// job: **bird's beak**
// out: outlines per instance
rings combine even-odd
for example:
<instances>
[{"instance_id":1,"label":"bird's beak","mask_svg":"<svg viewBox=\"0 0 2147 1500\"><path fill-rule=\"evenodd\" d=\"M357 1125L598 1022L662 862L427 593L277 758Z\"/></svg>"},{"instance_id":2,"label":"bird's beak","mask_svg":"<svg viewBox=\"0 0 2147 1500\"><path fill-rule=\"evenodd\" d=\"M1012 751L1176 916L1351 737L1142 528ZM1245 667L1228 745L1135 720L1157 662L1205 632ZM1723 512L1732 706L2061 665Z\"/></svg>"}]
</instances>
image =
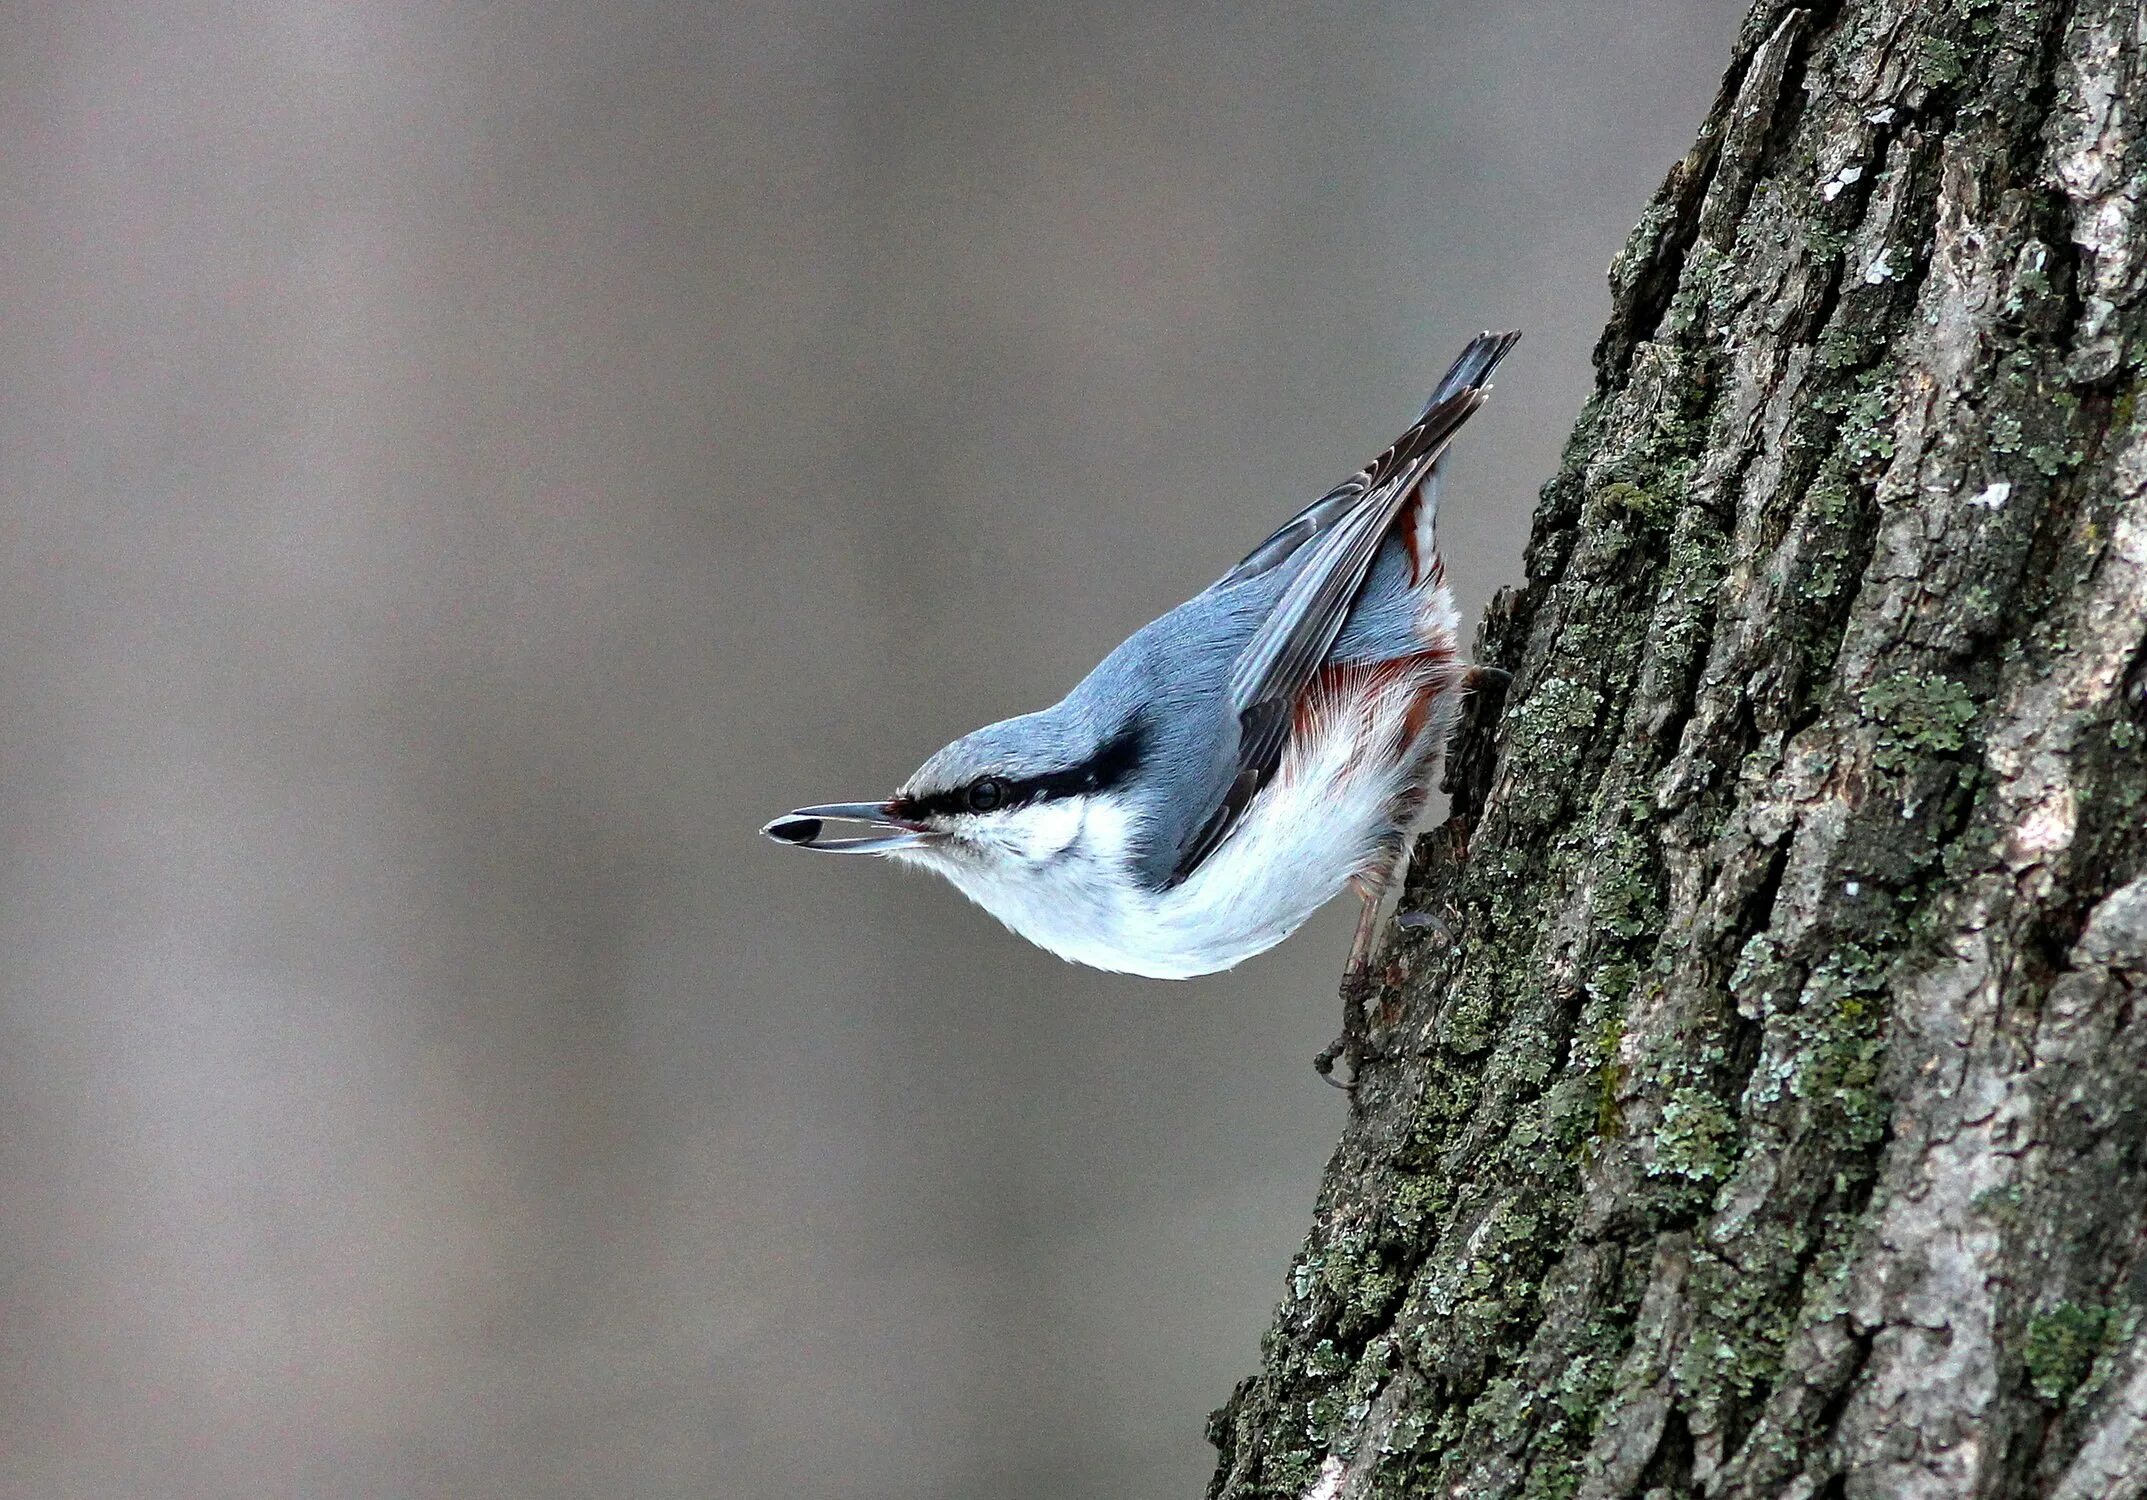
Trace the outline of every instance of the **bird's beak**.
<instances>
[{"instance_id":1,"label":"bird's beak","mask_svg":"<svg viewBox=\"0 0 2147 1500\"><path fill-rule=\"evenodd\" d=\"M921 826L894 817L888 803L839 803L800 808L771 821L760 830L764 835L780 843L823 852L850 854L877 854L935 843L939 835ZM859 836L834 838L825 836L827 820L859 824L871 831Z\"/></svg>"}]
</instances>

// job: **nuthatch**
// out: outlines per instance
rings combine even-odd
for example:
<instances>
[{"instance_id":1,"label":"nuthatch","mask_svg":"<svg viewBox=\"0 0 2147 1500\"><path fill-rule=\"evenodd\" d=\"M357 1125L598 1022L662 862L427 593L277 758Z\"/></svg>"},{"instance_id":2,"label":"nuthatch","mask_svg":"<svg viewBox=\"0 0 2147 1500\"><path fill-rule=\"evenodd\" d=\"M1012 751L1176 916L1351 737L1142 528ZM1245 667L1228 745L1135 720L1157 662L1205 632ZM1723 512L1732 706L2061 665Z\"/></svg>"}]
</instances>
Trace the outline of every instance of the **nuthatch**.
<instances>
[{"instance_id":1,"label":"nuthatch","mask_svg":"<svg viewBox=\"0 0 2147 1500\"><path fill-rule=\"evenodd\" d=\"M1456 433L1487 397L1486 380L1520 335L1482 333L1456 359L1414 424L1368 467L1294 516L1209 588L1136 632L1053 707L974 730L937 752L887 800L802 807L764 826L770 839L824 852L887 855L934 870L1017 933L1068 960L1157 978L1184 978L1226 969L1278 943L1348 884L1365 899L1345 982L1345 1036L1320 1059L1323 1075L1344 1049L1357 1064L1353 1026L1384 901L1398 880L1472 672L1458 657L1455 612L1433 536L1440 462ZM865 825L859 836L829 837L830 821Z\"/></svg>"}]
</instances>

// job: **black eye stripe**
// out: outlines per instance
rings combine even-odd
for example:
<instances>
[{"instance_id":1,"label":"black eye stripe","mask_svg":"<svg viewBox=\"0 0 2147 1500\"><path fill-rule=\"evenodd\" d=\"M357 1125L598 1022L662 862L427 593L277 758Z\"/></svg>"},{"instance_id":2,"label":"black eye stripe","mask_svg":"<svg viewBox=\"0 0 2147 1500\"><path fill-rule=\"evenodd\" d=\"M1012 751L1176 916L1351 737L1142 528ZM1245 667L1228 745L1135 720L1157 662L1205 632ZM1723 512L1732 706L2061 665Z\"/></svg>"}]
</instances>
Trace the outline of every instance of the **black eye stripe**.
<instances>
[{"instance_id":1,"label":"black eye stripe","mask_svg":"<svg viewBox=\"0 0 2147 1500\"><path fill-rule=\"evenodd\" d=\"M1074 795L1099 793L1118 785L1138 767L1146 750L1147 730L1138 713L1085 760L1062 770L1025 777L985 775L967 785L936 791L921 797L897 797L892 808L899 817L916 820L976 811L998 811ZM986 797L989 806L980 806L974 798L987 782L999 793L996 800Z\"/></svg>"}]
</instances>

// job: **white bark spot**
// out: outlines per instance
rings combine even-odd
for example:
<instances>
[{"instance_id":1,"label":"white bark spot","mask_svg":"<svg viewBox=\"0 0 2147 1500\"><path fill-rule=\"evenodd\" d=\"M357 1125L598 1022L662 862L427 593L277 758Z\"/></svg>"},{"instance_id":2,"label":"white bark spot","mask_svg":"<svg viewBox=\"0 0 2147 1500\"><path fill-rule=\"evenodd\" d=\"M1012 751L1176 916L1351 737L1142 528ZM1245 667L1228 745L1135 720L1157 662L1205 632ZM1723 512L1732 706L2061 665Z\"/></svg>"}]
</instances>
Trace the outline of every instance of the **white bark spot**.
<instances>
[{"instance_id":1,"label":"white bark spot","mask_svg":"<svg viewBox=\"0 0 2147 1500\"><path fill-rule=\"evenodd\" d=\"M1831 179L1822 184L1820 191L1823 200L1830 202L1836 198L1845 187L1859 180L1863 174L1863 167L1854 165L1842 167Z\"/></svg>"},{"instance_id":2,"label":"white bark spot","mask_svg":"<svg viewBox=\"0 0 2147 1500\"><path fill-rule=\"evenodd\" d=\"M1337 1500L1348 1468L1340 1458L1330 1455L1324 1461L1315 1485L1305 1493L1304 1500Z\"/></svg>"},{"instance_id":3,"label":"white bark spot","mask_svg":"<svg viewBox=\"0 0 2147 1500\"><path fill-rule=\"evenodd\" d=\"M1980 507L1995 511L2003 506L2009 498L2011 486L2009 482L1999 481L1992 484L1966 502L1968 505Z\"/></svg>"},{"instance_id":4,"label":"white bark spot","mask_svg":"<svg viewBox=\"0 0 2147 1500\"><path fill-rule=\"evenodd\" d=\"M2076 821L2075 800L2070 787L2060 786L2042 804L2031 809L2016 827L2007 851L2010 863L2016 868L2045 861L2069 848L2072 842Z\"/></svg>"}]
</instances>

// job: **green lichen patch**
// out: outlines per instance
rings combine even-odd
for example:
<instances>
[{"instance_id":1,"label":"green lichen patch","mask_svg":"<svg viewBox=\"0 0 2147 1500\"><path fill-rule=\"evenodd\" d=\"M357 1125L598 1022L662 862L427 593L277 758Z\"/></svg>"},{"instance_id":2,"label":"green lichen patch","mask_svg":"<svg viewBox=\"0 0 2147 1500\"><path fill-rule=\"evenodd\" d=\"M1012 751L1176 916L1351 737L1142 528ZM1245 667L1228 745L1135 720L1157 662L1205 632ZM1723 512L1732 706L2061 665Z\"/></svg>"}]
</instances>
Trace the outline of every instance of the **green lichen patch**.
<instances>
[{"instance_id":1,"label":"green lichen patch","mask_svg":"<svg viewBox=\"0 0 2147 1500\"><path fill-rule=\"evenodd\" d=\"M1865 716L1886 728L1874 752L1873 762L1883 770L1901 771L1925 756L1963 750L1978 709L1964 685L1942 675L1902 671L1881 679L1865 689L1860 701Z\"/></svg>"},{"instance_id":2,"label":"green lichen patch","mask_svg":"<svg viewBox=\"0 0 2147 1500\"><path fill-rule=\"evenodd\" d=\"M1624 940L1638 940L1656 929L1659 924L1662 900L1652 854L1645 841L1630 829L1621 829L1605 843L1595 867L1595 924L1603 932Z\"/></svg>"},{"instance_id":3,"label":"green lichen patch","mask_svg":"<svg viewBox=\"0 0 2147 1500\"><path fill-rule=\"evenodd\" d=\"M1868 472L1893 456L1895 448L1892 424L1893 401L1899 375L1890 361L1861 373L1856 379L1854 392L1844 406L1838 436L1839 448L1854 469Z\"/></svg>"},{"instance_id":4,"label":"green lichen patch","mask_svg":"<svg viewBox=\"0 0 2147 1500\"><path fill-rule=\"evenodd\" d=\"M1508 711L1505 729L1516 748L1557 749L1561 743L1577 739L1595 727L1602 703L1601 693L1587 684L1561 677L1554 677L1540 684L1529 697Z\"/></svg>"},{"instance_id":5,"label":"green lichen patch","mask_svg":"<svg viewBox=\"0 0 2147 1500\"><path fill-rule=\"evenodd\" d=\"M1725 1176L1734 1159L1735 1123L1720 1101L1710 1093L1696 1088L1675 1089L1663 1107L1655 1137L1653 1154L1647 1169L1650 1176L1676 1176L1695 1182L1716 1182Z\"/></svg>"},{"instance_id":6,"label":"green lichen patch","mask_svg":"<svg viewBox=\"0 0 2147 1500\"><path fill-rule=\"evenodd\" d=\"M1814 348L1814 361L1822 369L1832 371L1861 369L1866 366L1879 351L1877 333L1873 329L1836 323L1828 327L1821 335Z\"/></svg>"},{"instance_id":7,"label":"green lichen patch","mask_svg":"<svg viewBox=\"0 0 2147 1500\"><path fill-rule=\"evenodd\" d=\"M1732 1406L1764 1393L1778 1375L1782 1352L1796 1326L1796 1303L1783 1295L1784 1288L1793 1285L1796 1269L1793 1243L1762 1248L1763 1261L1750 1266L1736 1265L1717 1254L1704 1252L1695 1257L1690 1287L1701 1317L1679 1365L1679 1378L1703 1421L1715 1426Z\"/></svg>"},{"instance_id":8,"label":"green lichen patch","mask_svg":"<svg viewBox=\"0 0 2147 1500\"><path fill-rule=\"evenodd\" d=\"M1966 52L1959 44L1942 38L1927 36L1917 41L1916 74L1919 81L1930 87L1941 88L1957 83L1966 75Z\"/></svg>"},{"instance_id":9,"label":"green lichen patch","mask_svg":"<svg viewBox=\"0 0 2147 1500\"><path fill-rule=\"evenodd\" d=\"M1558 1079L1545 1094L1544 1117L1550 1137L1559 1149L1570 1155L1581 1153L1600 1132L1603 1104L1600 1084L1594 1076L1575 1074Z\"/></svg>"},{"instance_id":10,"label":"green lichen patch","mask_svg":"<svg viewBox=\"0 0 2147 1500\"><path fill-rule=\"evenodd\" d=\"M1740 952L1726 986L1747 1014L1758 1015L1774 1010L1794 994L1801 981L1795 969L1785 962L1780 943L1769 933L1757 933L1747 940Z\"/></svg>"},{"instance_id":11,"label":"green lichen patch","mask_svg":"<svg viewBox=\"0 0 2147 1500\"><path fill-rule=\"evenodd\" d=\"M1330 1237L1300 1258L1293 1274L1293 1290L1300 1301L1313 1301L1326 1310L1334 1336L1348 1342L1382 1321L1402 1294L1405 1268L1396 1257L1405 1247L1389 1239L1347 1229ZM1315 1375L1333 1374L1337 1371L1313 1369Z\"/></svg>"},{"instance_id":12,"label":"green lichen patch","mask_svg":"<svg viewBox=\"0 0 2147 1500\"><path fill-rule=\"evenodd\" d=\"M2116 1320L2112 1310L2063 1302L2029 1320L2022 1356L2031 1388L2043 1400L2062 1405L2084 1383Z\"/></svg>"},{"instance_id":13,"label":"green lichen patch","mask_svg":"<svg viewBox=\"0 0 2147 1500\"><path fill-rule=\"evenodd\" d=\"M1792 566L1791 586L1810 606L1793 612L1802 683L1822 681L1841 647L1840 616L1849 603L1870 547L1864 531L1870 512L1863 487L1851 480L1844 456L1831 448L1805 492L1804 517Z\"/></svg>"},{"instance_id":14,"label":"green lichen patch","mask_svg":"<svg viewBox=\"0 0 2147 1500\"><path fill-rule=\"evenodd\" d=\"M1876 1145L1883 1136L1887 1107L1877 1088L1886 1045L1881 1030L1883 1008L1870 996L1840 996L1799 1016L1803 1038L1793 1089L1820 1122L1830 1127L1841 1149L1854 1153Z\"/></svg>"},{"instance_id":15,"label":"green lichen patch","mask_svg":"<svg viewBox=\"0 0 2147 1500\"><path fill-rule=\"evenodd\" d=\"M1886 987L1890 961L1884 953L1856 942L1842 941L1826 956L1794 999L1794 1009L1777 1016L1770 1045L1749 1089L1753 1104L1765 1107L1785 1098L1802 1103L1802 1127L1845 1157L1855 1157L1876 1144L1883 1134L1888 1107L1879 1087L1885 1051ZM1772 1056L1783 1060L1779 1070L1769 1066ZM1891 938L1898 941L1905 933L1897 926Z\"/></svg>"},{"instance_id":16,"label":"green lichen patch","mask_svg":"<svg viewBox=\"0 0 2147 1500\"><path fill-rule=\"evenodd\" d=\"M1643 528L1657 530L1666 528L1677 514L1678 506L1675 499L1626 480L1618 480L1603 486L1594 497L1596 512L1609 521L1634 523Z\"/></svg>"},{"instance_id":17,"label":"green lichen patch","mask_svg":"<svg viewBox=\"0 0 2147 1500\"><path fill-rule=\"evenodd\" d=\"M1663 601L1674 605L1678 615L1695 615L1702 606L1711 605L1714 590L1721 580L1730 546L1714 517L1694 510L1689 524L1683 527L1671 538L1667 575L1661 589ZM1674 621L1666 620L1661 606L1651 622L1649 643L1652 649L1660 650L1659 632Z\"/></svg>"},{"instance_id":18,"label":"green lichen patch","mask_svg":"<svg viewBox=\"0 0 2147 1500\"><path fill-rule=\"evenodd\" d=\"M1399 1174L1386 1203L1387 1215L1398 1231L1405 1236L1416 1236L1425 1225L1436 1221L1451 1203L1452 1189L1443 1176L1430 1172L1406 1172Z\"/></svg>"}]
</instances>

